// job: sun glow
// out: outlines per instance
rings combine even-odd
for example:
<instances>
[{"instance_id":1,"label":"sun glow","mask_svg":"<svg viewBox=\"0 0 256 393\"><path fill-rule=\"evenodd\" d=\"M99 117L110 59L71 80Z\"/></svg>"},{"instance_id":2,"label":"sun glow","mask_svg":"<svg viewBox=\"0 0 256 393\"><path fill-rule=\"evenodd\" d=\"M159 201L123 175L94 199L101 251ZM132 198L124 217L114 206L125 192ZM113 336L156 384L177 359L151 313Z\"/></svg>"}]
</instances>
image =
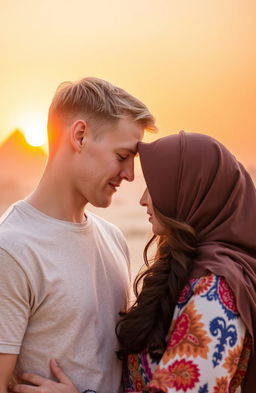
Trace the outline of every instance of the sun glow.
<instances>
[{"instance_id":1,"label":"sun glow","mask_svg":"<svg viewBox=\"0 0 256 393\"><path fill-rule=\"evenodd\" d=\"M43 116L38 116L40 115L34 116L33 115L28 118L23 118L21 122L21 128L23 131L25 137L28 144L32 146L42 146L46 144L47 136L46 126L46 122Z\"/></svg>"},{"instance_id":2,"label":"sun glow","mask_svg":"<svg viewBox=\"0 0 256 393\"><path fill-rule=\"evenodd\" d=\"M46 134L45 130L37 128L38 127L30 127L29 129L25 130L25 137L27 142L32 146L41 146L45 144L46 142Z\"/></svg>"}]
</instances>

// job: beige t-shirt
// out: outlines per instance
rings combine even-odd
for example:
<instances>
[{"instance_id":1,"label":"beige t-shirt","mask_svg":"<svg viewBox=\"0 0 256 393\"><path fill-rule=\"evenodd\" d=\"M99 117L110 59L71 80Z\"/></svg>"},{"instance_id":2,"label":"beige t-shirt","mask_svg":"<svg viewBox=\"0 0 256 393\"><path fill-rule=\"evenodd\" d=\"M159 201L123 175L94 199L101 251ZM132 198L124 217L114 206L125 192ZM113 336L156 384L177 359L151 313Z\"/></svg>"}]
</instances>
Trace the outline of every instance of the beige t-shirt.
<instances>
[{"instance_id":1,"label":"beige t-shirt","mask_svg":"<svg viewBox=\"0 0 256 393\"><path fill-rule=\"evenodd\" d=\"M50 378L49 359L54 356L80 391L88 389L101 393L116 393L120 391L121 365L114 352L118 349L118 342L115 333L115 326L118 319L118 314L127 300L129 283L129 260L127 246L119 229L92 213L87 213L87 222L76 224L55 219L45 215L24 201L19 201L11 207L0 225L0 352L18 354L17 371L34 372Z\"/></svg>"}]
</instances>

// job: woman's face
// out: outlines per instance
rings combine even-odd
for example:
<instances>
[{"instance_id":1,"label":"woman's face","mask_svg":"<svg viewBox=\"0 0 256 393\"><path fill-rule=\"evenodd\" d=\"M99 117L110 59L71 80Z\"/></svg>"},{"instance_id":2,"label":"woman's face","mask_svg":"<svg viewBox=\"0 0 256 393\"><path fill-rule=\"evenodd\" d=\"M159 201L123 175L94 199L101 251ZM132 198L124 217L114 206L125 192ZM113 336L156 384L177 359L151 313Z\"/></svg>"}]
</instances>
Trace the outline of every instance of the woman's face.
<instances>
[{"instance_id":1,"label":"woman's face","mask_svg":"<svg viewBox=\"0 0 256 393\"><path fill-rule=\"evenodd\" d=\"M154 210L151 197L148 191L148 189L146 189L143 194L140 200L140 204L145 207L147 208L147 213L149 216L149 221L152 225L152 230L155 235L165 235L167 232L165 226L159 221L154 212Z\"/></svg>"}]
</instances>

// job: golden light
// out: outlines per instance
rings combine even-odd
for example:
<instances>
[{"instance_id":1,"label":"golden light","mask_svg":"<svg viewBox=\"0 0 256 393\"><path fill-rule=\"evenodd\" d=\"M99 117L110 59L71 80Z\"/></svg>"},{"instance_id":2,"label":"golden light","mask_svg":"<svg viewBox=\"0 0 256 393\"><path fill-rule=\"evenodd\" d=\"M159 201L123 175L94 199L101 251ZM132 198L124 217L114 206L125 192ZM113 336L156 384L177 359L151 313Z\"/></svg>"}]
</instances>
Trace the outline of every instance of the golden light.
<instances>
[{"instance_id":1,"label":"golden light","mask_svg":"<svg viewBox=\"0 0 256 393\"><path fill-rule=\"evenodd\" d=\"M33 114L35 115L29 115L28 117L24 116L20 123L20 126L23 132L25 137L28 144L32 146L42 146L46 144L47 136L46 125L46 121L44 117L44 116Z\"/></svg>"},{"instance_id":2,"label":"golden light","mask_svg":"<svg viewBox=\"0 0 256 393\"><path fill-rule=\"evenodd\" d=\"M25 130L25 137L27 142L32 146L41 146L45 144L46 142L46 131L45 133L44 129L40 129L32 126Z\"/></svg>"}]
</instances>

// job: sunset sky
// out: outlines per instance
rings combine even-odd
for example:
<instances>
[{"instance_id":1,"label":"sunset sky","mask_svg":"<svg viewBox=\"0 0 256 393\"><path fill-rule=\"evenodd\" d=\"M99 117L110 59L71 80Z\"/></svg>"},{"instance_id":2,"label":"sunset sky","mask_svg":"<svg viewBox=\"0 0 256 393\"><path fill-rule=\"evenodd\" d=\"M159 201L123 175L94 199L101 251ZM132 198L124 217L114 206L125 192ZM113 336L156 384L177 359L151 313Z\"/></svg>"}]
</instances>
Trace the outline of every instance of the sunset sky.
<instances>
[{"instance_id":1,"label":"sunset sky","mask_svg":"<svg viewBox=\"0 0 256 393\"><path fill-rule=\"evenodd\" d=\"M0 0L0 93L1 97L0 112L0 143L14 128L20 128L24 132L44 133L48 106L58 84L65 80L76 80L86 76L98 76L122 87L146 103L155 116L160 130L159 137L182 129L210 134L223 142L248 166L256 165L256 0L111 0L105 1L91 0Z\"/></svg>"}]
</instances>

